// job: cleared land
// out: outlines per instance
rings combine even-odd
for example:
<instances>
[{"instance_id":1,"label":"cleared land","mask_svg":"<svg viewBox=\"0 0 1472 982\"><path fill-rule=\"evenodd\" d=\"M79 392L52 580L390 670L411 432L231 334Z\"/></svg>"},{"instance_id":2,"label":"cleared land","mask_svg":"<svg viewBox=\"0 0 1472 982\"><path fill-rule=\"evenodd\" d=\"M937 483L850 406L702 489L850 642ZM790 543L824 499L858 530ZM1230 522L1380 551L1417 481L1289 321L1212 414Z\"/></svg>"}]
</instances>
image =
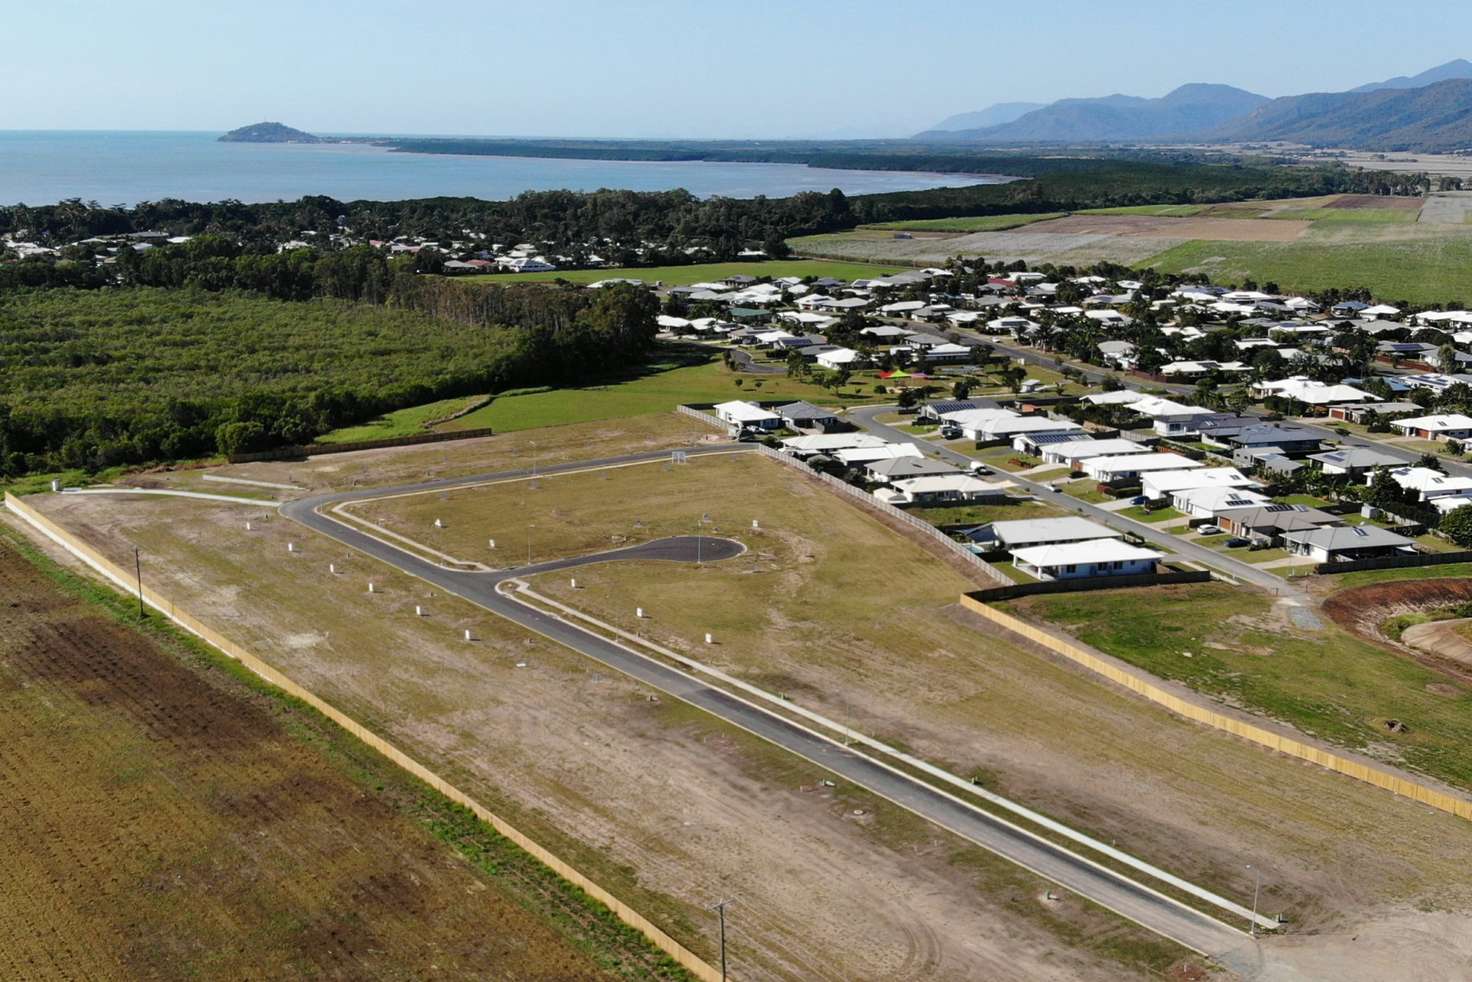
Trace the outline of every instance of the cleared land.
<instances>
[{"instance_id":1,"label":"cleared land","mask_svg":"<svg viewBox=\"0 0 1472 982\"><path fill-rule=\"evenodd\" d=\"M279 520L263 521L247 536L239 520L251 510L184 500L146 501L50 496L37 503L116 558L131 557L130 542L144 548L144 578L440 771L709 958L715 956L715 922L705 905L730 894L742 900L731 934L733 969L741 978L1115 978L1165 972L1182 957L1181 951L1072 897L1049 903L1041 881L850 786L826 787L823 772L466 604L427 595L427 588ZM372 574L379 592L368 602L364 582ZM324 571L330 560L344 572L335 578ZM429 617L413 617L415 603L427 606ZM476 643L461 640L464 628L474 629ZM302 550L288 560L287 540Z\"/></svg>"},{"instance_id":2,"label":"cleared land","mask_svg":"<svg viewBox=\"0 0 1472 982\"><path fill-rule=\"evenodd\" d=\"M609 279L637 279L647 283L658 281L671 286L720 281L730 276L740 274L758 277L776 278L785 276L808 277L831 277L847 280L876 277L901 271L899 266L849 262L829 262L799 259L756 262L709 263L679 266L612 268L526 273L493 274L456 277L466 282L477 283L552 282L560 279L575 283L589 283Z\"/></svg>"},{"instance_id":3,"label":"cleared land","mask_svg":"<svg viewBox=\"0 0 1472 982\"><path fill-rule=\"evenodd\" d=\"M144 634L36 570L0 531L0 594L8 603L0 637L0 858L6 874L0 907L0 971L6 978L317 977L421 977L432 975L539 978L641 977L661 961L606 918L599 919L514 847L461 816L324 721L271 695L166 633ZM462 858L436 832L465 850Z\"/></svg>"},{"instance_id":4,"label":"cleared land","mask_svg":"<svg viewBox=\"0 0 1472 982\"><path fill-rule=\"evenodd\" d=\"M1050 213L995 215L933 219L922 219L881 223L860 227L868 229L903 231L967 232L1001 231L1064 217L1063 211Z\"/></svg>"},{"instance_id":5,"label":"cleared land","mask_svg":"<svg viewBox=\"0 0 1472 982\"><path fill-rule=\"evenodd\" d=\"M537 589L901 746L1050 812L1175 870L1239 895L1251 888L1241 871L1243 854L1271 864L1269 910L1289 907L1297 925L1327 934L1304 942L1319 952L1340 942L1329 933L1354 928L1376 934L1428 899L1434 881L1438 905L1460 911L1472 896L1450 900L1441 887L1457 875L1455 856L1472 858L1472 828L1337 777L1263 754L1220 734L1192 726L1021 647L959 614L953 602L968 581L907 539L788 468L754 457L717 457L677 467L652 464L509 484L374 505L373 515L450 552L484 545L482 532L512 514L535 523L534 558L568 554L628 537L692 531L696 519L708 514L707 530L737 536L751 547L745 557L694 571L662 564L613 564L579 570L575 590L563 574L538 577ZM645 606L649 618L635 620L634 605ZM718 644L699 643L709 630Z\"/></svg>"},{"instance_id":6,"label":"cleared land","mask_svg":"<svg viewBox=\"0 0 1472 982\"><path fill-rule=\"evenodd\" d=\"M432 425L464 411L486 400L486 395L446 399L390 412L367 423L338 429L318 438L318 443L348 443L406 436L429 431Z\"/></svg>"}]
</instances>

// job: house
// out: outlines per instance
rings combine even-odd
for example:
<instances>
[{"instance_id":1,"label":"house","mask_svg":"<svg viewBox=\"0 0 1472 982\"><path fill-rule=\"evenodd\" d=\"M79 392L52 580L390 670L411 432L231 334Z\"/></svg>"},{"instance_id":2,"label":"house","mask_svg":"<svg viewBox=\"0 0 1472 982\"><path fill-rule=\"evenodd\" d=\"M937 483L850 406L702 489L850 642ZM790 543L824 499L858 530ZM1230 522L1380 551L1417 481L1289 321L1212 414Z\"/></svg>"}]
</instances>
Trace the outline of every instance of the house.
<instances>
[{"instance_id":1,"label":"house","mask_svg":"<svg viewBox=\"0 0 1472 982\"><path fill-rule=\"evenodd\" d=\"M1342 447L1332 451L1310 455L1308 459L1319 463L1324 474L1334 476L1344 475L1355 479L1377 467L1396 467L1404 464L1400 458L1373 449L1361 447Z\"/></svg>"},{"instance_id":2,"label":"house","mask_svg":"<svg viewBox=\"0 0 1472 982\"><path fill-rule=\"evenodd\" d=\"M1163 436L1183 436L1196 434L1199 420L1230 414L1220 414L1208 409L1186 405L1158 397L1149 396L1144 399L1127 404L1129 409L1140 416L1151 419L1154 430Z\"/></svg>"},{"instance_id":3,"label":"house","mask_svg":"<svg viewBox=\"0 0 1472 982\"><path fill-rule=\"evenodd\" d=\"M1329 408L1329 417L1359 424L1365 423L1372 413L1381 418L1385 418L1420 413L1423 407L1411 402L1369 402L1343 404Z\"/></svg>"},{"instance_id":4,"label":"house","mask_svg":"<svg viewBox=\"0 0 1472 982\"><path fill-rule=\"evenodd\" d=\"M935 400L924 405L918 412L918 416L923 419L938 421L949 414L976 409L983 409L994 410L999 408L995 401L987 399L968 399L964 400Z\"/></svg>"},{"instance_id":5,"label":"house","mask_svg":"<svg viewBox=\"0 0 1472 982\"><path fill-rule=\"evenodd\" d=\"M1285 456L1313 453L1321 449L1321 438L1313 431L1303 427L1273 423L1261 423L1242 427L1237 433L1226 437L1227 445L1237 449L1256 449L1269 447L1276 448Z\"/></svg>"},{"instance_id":6,"label":"house","mask_svg":"<svg viewBox=\"0 0 1472 982\"><path fill-rule=\"evenodd\" d=\"M1420 500L1424 502L1448 495L1462 495L1472 493L1472 477L1450 476L1429 468L1410 466L1404 466L1387 471L1393 481L1403 489L1417 492Z\"/></svg>"},{"instance_id":7,"label":"house","mask_svg":"<svg viewBox=\"0 0 1472 982\"><path fill-rule=\"evenodd\" d=\"M973 349L969 346L947 342L928 348L924 354L925 360L932 363L963 363L970 362L973 357Z\"/></svg>"},{"instance_id":8,"label":"house","mask_svg":"<svg viewBox=\"0 0 1472 982\"><path fill-rule=\"evenodd\" d=\"M1093 405L1119 405L1130 406L1148 399L1153 398L1146 394L1132 389L1116 389L1118 390L1087 394L1083 397L1083 401Z\"/></svg>"},{"instance_id":9,"label":"house","mask_svg":"<svg viewBox=\"0 0 1472 982\"><path fill-rule=\"evenodd\" d=\"M1404 435L1429 440L1465 439L1472 435L1472 417L1456 413L1438 414L1394 420L1389 423L1390 427Z\"/></svg>"},{"instance_id":10,"label":"house","mask_svg":"<svg viewBox=\"0 0 1472 982\"><path fill-rule=\"evenodd\" d=\"M982 527L983 535L973 537L973 541L979 539L993 543L998 548L1010 551L1028 547L1121 538L1121 533L1080 517L1066 517L998 521Z\"/></svg>"},{"instance_id":11,"label":"house","mask_svg":"<svg viewBox=\"0 0 1472 982\"><path fill-rule=\"evenodd\" d=\"M1271 502L1267 496L1249 488L1217 485L1186 489L1173 493L1171 506L1193 518L1214 518L1219 512L1230 509L1238 509L1267 504Z\"/></svg>"},{"instance_id":12,"label":"house","mask_svg":"<svg viewBox=\"0 0 1472 982\"><path fill-rule=\"evenodd\" d=\"M1284 533L1282 537L1286 548L1294 556L1306 556L1322 563L1350 561L1416 553L1414 540L1377 526L1360 525L1343 527L1325 527Z\"/></svg>"},{"instance_id":13,"label":"house","mask_svg":"<svg viewBox=\"0 0 1472 982\"><path fill-rule=\"evenodd\" d=\"M862 445L836 450L831 455L845 467L862 466L874 462L905 457L919 457L923 456L918 446L912 443L895 444L885 443L879 446L868 446Z\"/></svg>"},{"instance_id":14,"label":"house","mask_svg":"<svg viewBox=\"0 0 1472 982\"><path fill-rule=\"evenodd\" d=\"M1180 470L1202 468L1203 464L1177 453L1157 453L1113 455L1084 460L1082 466L1085 474L1099 482L1108 484L1132 482L1144 473L1155 471Z\"/></svg>"},{"instance_id":15,"label":"house","mask_svg":"<svg viewBox=\"0 0 1472 982\"><path fill-rule=\"evenodd\" d=\"M1313 529L1323 526L1339 524L1340 520L1335 516L1321 510L1302 505L1272 503L1218 511L1215 516L1216 524L1230 534L1276 545L1286 533Z\"/></svg>"},{"instance_id":16,"label":"house","mask_svg":"<svg viewBox=\"0 0 1472 982\"><path fill-rule=\"evenodd\" d=\"M1007 488L1014 486L1009 482L988 482L969 474L951 473L891 481L888 487L876 489L873 493L879 500L897 506L916 505L925 507L988 501L999 501L1005 498Z\"/></svg>"},{"instance_id":17,"label":"house","mask_svg":"<svg viewBox=\"0 0 1472 982\"><path fill-rule=\"evenodd\" d=\"M820 408L804 401L777 406L774 411L782 420L784 425L795 430L815 430L827 431L835 429L840 425L839 417L830 410Z\"/></svg>"},{"instance_id":18,"label":"house","mask_svg":"<svg viewBox=\"0 0 1472 982\"><path fill-rule=\"evenodd\" d=\"M1212 468L1200 467L1186 470L1153 472L1141 475L1141 493L1153 500L1172 499L1177 493L1205 487L1245 488L1258 486L1258 482L1244 474L1236 467L1218 467Z\"/></svg>"},{"instance_id":19,"label":"house","mask_svg":"<svg viewBox=\"0 0 1472 982\"><path fill-rule=\"evenodd\" d=\"M1099 343L1097 347L1105 363L1119 368L1130 369L1135 365L1136 346L1132 342L1121 340L1108 340Z\"/></svg>"},{"instance_id":20,"label":"house","mask_svg":"<svg viewBox=\"0 0 1472 982\"><path fill-rule=\"evenodd\" d=\"M959 427L968 439L979 441L989 439L986 435L986 428L997 420L1021 418L1019 414L1010 410L999 408L982 408L959 410L942 414L941 421Z\"/></svg>"},{"instance_id":21,"label":"house","mask_svg":"<svg viewBox=\"0 0 1472 982\"><path fill-rule=\"evenodd\" d=\"M892 483L898 480L943 475L951 475L960 473L958 469L949 464L922 456L905 456L873 461L864 466L865 474L868 479L877 483Z\"/></svg>"},{"instance_id":22,"label":"house","mask_svg":"<svg viewBox=\"0 0 1472 982\"><path fill-rule=\"evenodd\" d=\"M1377 401L1378 397L1344 384L1329 384L1310 379L1305 376L1294 376L1284 379L1263 382L1251 387L1254 398L1263 399L1274 396L1291 399L1313 406L1324 407L1344 403L1365 403Z\"/></svg>"},{"instance_id":23,"label":"house","mask_svg":"<svg viewBox=\"0 0 1472 982\"><path fill-rule=\"evenodd\" d=\"M1030 434L1049 433L1082 436L1085 432L1079 424L1067 419L1054 419L1044 416L1019 416L1014 414L1010 417L997 417L986 423L981 429L981 436L977 438L985 441L1010 440L1022 434Z\"/></svg>"},{"instance_id":24,"label":"house","mask_svg":"<svg viewBox=\"0 0 1472 982\"><path fill-rule=\"evenodd\" d=\"M817 363L824 368L832 370L840 370L850 368L867 360L864 355L852 349L844 347L839 347L818 354L816 358Z\"/></svg>"},{"instance_id":25,"label":"house","mask_svg":"<svg viewBox=\"0 0 1472 982\"><path fill-rule=\"evenodd\" d=\"M1067 465L1071 470L1078 470L1084 461L1091 458L1114 455L1118 456L1151 452L1148 447L1127 439L1074 439L1047 445L1041 448L1041 454L1044 462Z\"/></svg>"},{"instance_id":26,"label":"house","mask_svg":"<svg viewBox=\"0 0 1472 982\"><path fill-rule=\"evenodd\" d=\"M731 401L715 405L712 410L717 417L737 429L775 430L782 426L782 418L750 401Z\"/></svg>"},{"instance_id":27,"label":"house","mask_svg":"<svg viewBox=\"0 0 1472 982\"><path fill-rule=\"evenodd\" d=\"M1091 577L1140 575L1154 573L1157 561L1163 558L1163 553L1114 539L1038 546L1011 551L1014 567L1040 580L1059 580Z\"/></svg>"},{"instance_id":28,"label":"house","mask_svg":"<svg viewBox=\"0 0 1472 982\"><path fill-rule=\"evenodd\" d=\"M890 445L882 437L860 432L846 432L844 433L820 433L789 438L781 441L783 451L798 457L803 458L819 454L832 454L841 450L864 449L872 450Z\"/></svg>"}]
</instances>

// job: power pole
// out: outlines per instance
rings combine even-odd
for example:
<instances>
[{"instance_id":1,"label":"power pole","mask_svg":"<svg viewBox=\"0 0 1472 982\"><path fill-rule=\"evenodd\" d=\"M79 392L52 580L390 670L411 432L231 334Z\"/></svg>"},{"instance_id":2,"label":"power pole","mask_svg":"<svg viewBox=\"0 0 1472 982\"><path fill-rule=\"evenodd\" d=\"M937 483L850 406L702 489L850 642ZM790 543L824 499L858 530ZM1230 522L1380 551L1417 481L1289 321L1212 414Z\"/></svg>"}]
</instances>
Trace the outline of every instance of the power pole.
<instances>
[{"instance_id":1,"label":"power pole","mask_svg":"<svg viewBox=\"0 0 1472 982\"><path fill-rule=\"evenodd\" d=\"M145 619L145 612L141 578L141 559L139 547L134 546L135 558L135 572L137 587L138 609L138 616L140 620Z\"/></svg>"},{"instance_id":2,"label":"power pole","mask_svg":"<svg viewBox=\"0 0 1472 982\"><path fill-rule=\"evenodd\" d=\"M722 982L726 982L727 978L726 931L726 922L725 918L726 908L732 901L728 899L723 899L710 908L718 911L720 930L720 950L721 976Z\"/></svg>"}]
</instances>

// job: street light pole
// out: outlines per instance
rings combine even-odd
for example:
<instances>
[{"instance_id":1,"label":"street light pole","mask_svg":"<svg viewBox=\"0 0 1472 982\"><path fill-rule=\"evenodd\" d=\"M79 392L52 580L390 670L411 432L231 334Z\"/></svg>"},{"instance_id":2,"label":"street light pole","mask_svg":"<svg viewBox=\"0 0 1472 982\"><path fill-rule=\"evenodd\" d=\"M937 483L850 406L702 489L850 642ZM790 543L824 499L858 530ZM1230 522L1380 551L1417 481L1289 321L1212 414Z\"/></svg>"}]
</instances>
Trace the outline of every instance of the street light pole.
<instances>
[{"instance_id":1,"label":"street light pole","mask_svg":"<svg viewBox=\"0 0 1472 982\"><path fill-rule=\"evenodd\" d=\"M144 619L145 613L141 577L141 557L139 548L135 545L134 549L135 555L135 572L137 588L138 608L138 616L140 620Z\"/></svg>"},{"instance_id":2,"label":"street light pole","mask_svg":"<svg viewBox=\"0 0 1472 982\"><path fill-rule=\"evenodd\" d=\"M726 982L727 976L726 938L725 915L726 907L732 902L726 898L717 903L711 908L718 912L720 928L720 946L721 978L722 982Z\"/></svg>"},{"instance_id":3,"label":"street light pole","mask_svg":"<svg viewBox=\"0 0 1472 982\"><path fill-rule=\"evenodd\" d=\"M1249 864L1245 867L1254 871L1255 877L1254 891L1250 924L1250 935L1255 938L1256 934L1257 918L1257 911L1260 888L1260 869L1251 864Z\"/></svg>"}]
</instances>

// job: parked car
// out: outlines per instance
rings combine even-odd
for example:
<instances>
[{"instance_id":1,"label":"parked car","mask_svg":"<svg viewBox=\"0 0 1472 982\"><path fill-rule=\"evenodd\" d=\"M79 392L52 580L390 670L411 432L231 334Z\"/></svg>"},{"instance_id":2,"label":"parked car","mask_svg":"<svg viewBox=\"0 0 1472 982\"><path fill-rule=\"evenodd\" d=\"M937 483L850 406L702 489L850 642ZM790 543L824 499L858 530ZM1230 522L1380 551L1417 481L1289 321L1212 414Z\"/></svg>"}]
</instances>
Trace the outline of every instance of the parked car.
<instances>
[{"instance_id":1,"label":"parked car","mask_svg":"<svg viewBox=\"0 0 1472 982\"><path fill-rule=\"evenodd\" d=\"M980 461L974 461L969 466L970 472L975 475L989 475L993 473L992 468Z\"/></svg>"},{"instance_id":2,"label":"parked car","mask_svg":"<svg viewBox=\"0 0 1472 982\"><path fill-rule=\"evenodd\" d=\"M959 427L947 425L940 427L939 432L940 436L944 439L958 439L962 437L963 432Z\"/></svg>"},{"instance_id":3,"label":"parked car","mask_svg":"<svg viewBox=\"0 0 1472 982\"><path fill-rule=\"evenodd\" d=\"M1143 495L1138 495L1129 499L1129 504L1135 506L1144 506L1150 502L1150 497Z\"/></svg>"},{"instance_id":4,"label":"parked car","mask_svg":"<svg viewBox=\"0 0 1472 982\"><path fill-rule=\"evenodd\" d=\"M1199 527L1198 532L1202 535L1213 535L1222 534L1223 530L1218 526L1214 524L1207 524Z\"/></svg>"},{"instance_id":5,"label":"parked car","mask_svg":"<svg viewBox=\"0 0 1472 982\"><path fill-rule=\"evenodd\" d=\"M1233 549L1245 547L1251 545L1251 540L1243 537L1235 537L1228 539L1225 543L1225 547Z\"/></svg>"}]
</instances>

